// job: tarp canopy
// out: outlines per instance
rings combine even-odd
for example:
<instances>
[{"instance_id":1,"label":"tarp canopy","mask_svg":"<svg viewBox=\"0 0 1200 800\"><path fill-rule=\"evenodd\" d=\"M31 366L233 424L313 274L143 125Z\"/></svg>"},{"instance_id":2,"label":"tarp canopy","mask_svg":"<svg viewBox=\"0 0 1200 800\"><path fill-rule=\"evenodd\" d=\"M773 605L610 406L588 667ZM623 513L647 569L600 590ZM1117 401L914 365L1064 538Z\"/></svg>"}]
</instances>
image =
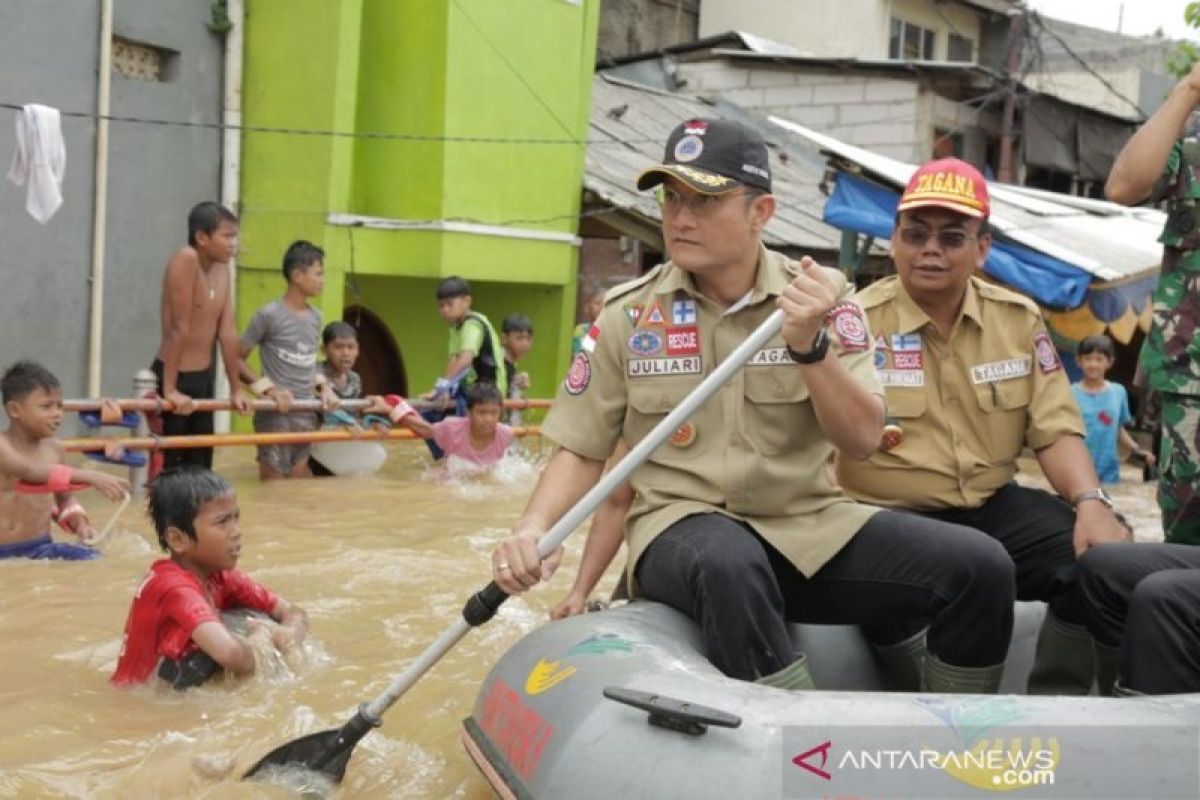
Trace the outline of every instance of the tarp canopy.
<instances>
[{"instance_id":1,"label":"tarp canopy","mask_svg":"<svg viewBox=\"0 0 1200 800\"><path fill-rule=\"evenodd\" d=\"M1092 279L1091 274L1063 261L1011 242L995 240L984 266L986 273L1036 300L1039 304L1053 308L1072 309L1082 305ZM830 225L883 239L890 239L899 196L895 190L843 171L838 171L835 190L826 203L823 218Z\"/></svg>"}]
</instances>

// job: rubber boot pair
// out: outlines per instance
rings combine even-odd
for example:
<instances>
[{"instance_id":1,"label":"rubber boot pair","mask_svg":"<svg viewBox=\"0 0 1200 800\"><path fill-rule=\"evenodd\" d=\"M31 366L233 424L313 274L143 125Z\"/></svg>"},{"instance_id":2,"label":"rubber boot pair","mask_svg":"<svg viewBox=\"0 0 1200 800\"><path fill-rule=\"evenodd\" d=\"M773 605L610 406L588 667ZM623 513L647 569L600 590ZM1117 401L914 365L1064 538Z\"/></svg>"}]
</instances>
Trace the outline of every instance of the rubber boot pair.
<instances>
[{"instance_id":1,"label":"rubber boot pair","mask_svg":"<svg viewBox=\"0 0 1200 800\"><path fill-rule=\"evenodd\" d=\"M809 671L806 657L802 654L798 659L788 666L774 673L758 678L755 683L792 691L806 691L815 690L815 685Z\"/></svg>"},{"instance_id":2,"label":"rubber boot pair","mask_svg":"<svg viewBox=\"0 0 1200 800\"><path fill-rule=\"evenodd\" d=\"M899 642L887 646L870 644L878 665L885 690L895 692L920 692L926 652L926 628Z\"/></svg>"},{"instance_id":3,"label":"rubber boot pair","mask_svg":"<svg viewBox=\"0 0 1200 800\"><path fill-rule=\"evenodd\" d=\"M1120 649L1103 645L1098 641L1094 641L1094 652L1096 667L1096 681L1098 694L1102 696L1114 696L1117 684L1118 660Z\"/></svg>"},{"instance_id":4,"label":"rubber boot pair","mask_svg":"<svg viewBox=\"0 0 1200 800\"><path fill-rule=\"evenodd\" d=\"M1096 659L1092 636L1084 626L1065 622L1047 612L1040 630L1036 646L1034 662L1027 683L1027 695L1086 695L1090 693L1096 676Z\"/></svg>"},{"instance_id":5,"label":"rubber boot pair","mask_svg":"<svg viewBox=\"0 0 1200 800\"><path fill-rule=\"evenodd\" d=\"M998 693L1004 670L1004 663L982 667L964 667L947 665L932 654L926 654L922 674L921 688L923 692L959 694L994 694Z\"/></svg>"}]
</instances>

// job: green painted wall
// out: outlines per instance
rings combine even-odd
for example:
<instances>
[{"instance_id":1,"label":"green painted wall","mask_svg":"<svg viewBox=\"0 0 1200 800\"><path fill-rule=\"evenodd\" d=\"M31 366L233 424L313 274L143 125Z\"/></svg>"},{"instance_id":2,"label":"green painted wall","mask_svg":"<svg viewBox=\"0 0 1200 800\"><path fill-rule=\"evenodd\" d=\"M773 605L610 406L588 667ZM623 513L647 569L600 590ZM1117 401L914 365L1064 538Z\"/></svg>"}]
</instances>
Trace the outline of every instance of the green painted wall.
<instances>
[{"instance_id":1,"label":"green painted wall","mask_svg":"<svg viewBox=\"0 0 1200 800\"><path fill-rule=\"evenodd\" d=\"M505 314L519 310L535 320L535 348L528 362L536 396L550 395L566 368L573 324L579 252L575 244L447 231L390 230L329 224L328 212L383 218L408 224L446 220L573 235L577 229L599 1L525 0L516 4L482 0L247 0L245 119L246 125L357 132L357 137L247 132L243 139L242 251L238 281L238 321L243 327L256 307L283 293L279 264L284 249L295 238L308 238L326 250L326 291L318 303L328 321L340 317L343 306L359 301L386 320L402 349L411 392L431 385L445 364L446 331L435 309L434 286L439 278L457 273L472 280L476 306L498 325Z\"/></svg>"}]
</instances>

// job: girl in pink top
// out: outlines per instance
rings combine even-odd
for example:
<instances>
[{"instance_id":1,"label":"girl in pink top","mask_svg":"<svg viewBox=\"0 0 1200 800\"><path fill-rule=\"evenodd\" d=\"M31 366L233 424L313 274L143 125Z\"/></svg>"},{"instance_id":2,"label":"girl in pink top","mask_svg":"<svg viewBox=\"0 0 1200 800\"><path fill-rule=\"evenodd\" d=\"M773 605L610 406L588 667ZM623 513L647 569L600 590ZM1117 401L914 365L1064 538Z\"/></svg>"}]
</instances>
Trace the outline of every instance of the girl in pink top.
<instances>
[{"instance_id":1,"label":"girl in pink top","mask_svg":"<svg viewBox=\"0 0 1200 800\"><path fill-rule=\"evenodd\" d=\"M502 399L497 388L491 383L476 383L466 389L467 417L448 417L432 425L425 420L402 398L392 394L385 399L394 406L391 413L393 421L413 431L422 438L431 439L449 456L453 456L481 466L491 466L502 458L513 437L513 428L498 421L502 408Z\"/></svg>"}]
</instances>

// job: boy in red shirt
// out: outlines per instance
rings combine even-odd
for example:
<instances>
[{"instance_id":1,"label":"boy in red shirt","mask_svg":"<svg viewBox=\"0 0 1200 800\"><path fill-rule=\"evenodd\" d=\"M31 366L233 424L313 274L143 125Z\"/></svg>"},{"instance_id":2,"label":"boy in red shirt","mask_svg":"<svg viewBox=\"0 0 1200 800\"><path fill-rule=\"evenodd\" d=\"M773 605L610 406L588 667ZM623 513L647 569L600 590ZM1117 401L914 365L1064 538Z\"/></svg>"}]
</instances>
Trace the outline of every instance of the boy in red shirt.
<instances>
[{"instance_id":1,"label":"boy in red shirt","mask_svg":"<svg viewBox=\"0 0 1200 800\"><path fill-rule=\"evenodd\" d=\"M119 686L146 682L156 673L178 690L200 684L222 668L237 675L250 675L255 669L254 651L248 637L265 636L281 651L301 641L307 629L307 617L300 608L279 597L234 568L241 550L240 514L235 493L227 481L208 469L185 467L161 473L151 487L149 510L161 545L171 556L155 562L137 591L130 610L118 662L110 682ZM260 612L280 624L253 617L246 619L245 631L236 633L222 620L221 613L237 608Z\"/></svg>"}]
</instances>

